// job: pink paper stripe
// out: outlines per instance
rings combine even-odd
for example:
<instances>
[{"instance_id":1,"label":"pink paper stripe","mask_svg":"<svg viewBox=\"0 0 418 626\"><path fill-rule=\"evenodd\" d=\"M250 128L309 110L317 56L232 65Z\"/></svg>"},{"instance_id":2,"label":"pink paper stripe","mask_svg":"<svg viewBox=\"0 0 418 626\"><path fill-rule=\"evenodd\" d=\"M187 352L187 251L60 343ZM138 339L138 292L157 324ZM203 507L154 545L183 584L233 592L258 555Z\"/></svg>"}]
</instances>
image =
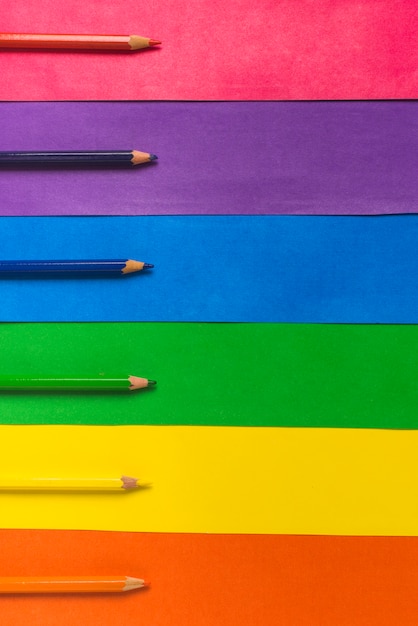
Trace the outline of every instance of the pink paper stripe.
<instances>
[{"instance_id":1,"label":"pink paper stripe","mask_svg":"<svg viewBox=\"0 0 418 626\"><path fill-rule=\"evenodd\" d=\"M103 0L99 3L82 3L78 0L42 0L42 11L38 0L15 0L2 10L1 30L5 32L136 34L163 40L161 47L136 53L71 52L67 51L0 51L0 100L48 100L191 99L195 100L342 99L396 99L418 97L418 87L416 34L418 18L417 5L413 0L252 0L145 0Z\"/></svg>"}]
</instances>

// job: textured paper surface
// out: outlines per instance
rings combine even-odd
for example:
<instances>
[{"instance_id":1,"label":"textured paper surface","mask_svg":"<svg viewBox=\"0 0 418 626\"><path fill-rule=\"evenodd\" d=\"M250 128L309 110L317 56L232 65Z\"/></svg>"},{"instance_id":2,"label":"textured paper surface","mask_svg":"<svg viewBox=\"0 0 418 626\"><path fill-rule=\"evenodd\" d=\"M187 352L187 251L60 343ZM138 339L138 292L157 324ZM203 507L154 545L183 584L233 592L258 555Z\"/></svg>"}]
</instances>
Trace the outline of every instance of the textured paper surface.
<instances>
[{"instance_id":1,"label":"textured paper surface","mask_svg":"<svg viewBox=\"0 0 418 626\"><path fill-rule=\"evenodd\" d=\"M410 213L418 211L418 143L417 124L418 102L303 102L143 103L0 103L0 150L89 150L136 149L157 153L159 161L149 166L124 169L0 169L0 215L210 214L367 214Z\"/></svg>"},{"instance_id":2,"label":"textured paper surface","mask_svg":"<svg viewBox=\"0 0 418 626\"><path fill-rule=\"evenodd\" d=\"M416 323L418 319L417 253L418 216L399 216L381 219L370 218L249 216L167 217L67 218L3 218L0 233L0 250L4 259L69 258L132 258L156 264L154 271L120 278L0 277L0 321L147 321L381 323Z\"/></svg>"},{"instance_id":3,"label":"textured paper surface","mask_svg":"<svg viewBox=\"0 0 418 626\"><path fill-rule=\"evenodd\" d=\"M158 380L157 389L135 393L58 393L0 392L0 422L6 424L140 424L244 426L307 426L385 428L417 428L418 392L416 382L418 359L418 325L397 326L242 324L100 324L0 324L0 342L2 353L0 374L45 375L141 375Z\"/></svg>"},{"instance_id":4,"label":"textured paper surface","mask_svg":"<svg viewBox=\"0 0 418 626\"><path fill-rule=\"evenodd\" d=\"M412 0L359 0L348 2L329 0L259 0L256 4L248 0L213 1L197 0L149 0L139 3L135 0L103 0L86 3L82 0L68 0L64 3L50 0L16 0L12 3L1 0L2 32L139 34L163 40L161 48L134 54L110 54L58 52L0 52L1 100L28 100L209 99L350 99L413 98L417 96L416 54L416 6Z\"/></svg>"},{"instance_id":5,"label":"textured paper surface","mask_svg":"<svg viewBox=\"0 0 418 626\"><path fill-rule=\"evenodd\" d=\"M255 626L276 626L280 624L297 624L301 626L415 626L418 605L414 589L417 583L418 539L413 537L362 537L290 536L114 533L110 532L1 530L0 568L2 572L15 576L37 572L53 575L67 575L76 571L102 575L112 572L135 572L151 582L151 589L136 594L88 596L84 595L20 597L1 596L2 619L17 626L49 626L82 624L88 626L122 624L126 626L137 626L138 622L162 625L179 624L186 626L228 626L239 623Z\"/></svg>"},{"instance_id":6,"label":"textured paper surface","mask_svg":"<svg viewBox=\"0 0 418 626\"><path fill-rule=\"evenodd\" d=\"M149 487L130 493L80 494L0 493L1 520L3 528L30 528L252 534L409 535L418 535L418 502L414 496L418 475L416 459L418 432L358 429L309 429L143 426L0 426L0 473L4 481L8 477L21 478L28 475L97 476L132 475L142 479Z\"/></svg>"}]
</instances>

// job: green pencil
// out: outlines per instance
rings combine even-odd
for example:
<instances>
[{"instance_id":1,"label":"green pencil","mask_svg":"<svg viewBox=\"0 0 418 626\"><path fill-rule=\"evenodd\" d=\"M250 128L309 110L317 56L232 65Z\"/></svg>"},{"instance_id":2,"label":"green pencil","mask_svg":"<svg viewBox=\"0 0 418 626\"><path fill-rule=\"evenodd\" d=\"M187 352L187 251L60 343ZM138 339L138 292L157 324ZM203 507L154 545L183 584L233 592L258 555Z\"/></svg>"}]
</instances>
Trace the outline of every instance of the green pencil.
<instances>
[{"instance_id":1,"label":"green pencil","mask_svg":"<svg viewBox=\"0 0 418 626\"><path fill-rule=\"evenodd\" d=\"M18 390L22 391L29 390L63 390L102 391L133 391L150 387L155 386L156 381L151 380L135 376L117 377L102 376L96 377L80 377L30 376L4 375L0 377L0 390Z\"/></svg>"}]
</instances>

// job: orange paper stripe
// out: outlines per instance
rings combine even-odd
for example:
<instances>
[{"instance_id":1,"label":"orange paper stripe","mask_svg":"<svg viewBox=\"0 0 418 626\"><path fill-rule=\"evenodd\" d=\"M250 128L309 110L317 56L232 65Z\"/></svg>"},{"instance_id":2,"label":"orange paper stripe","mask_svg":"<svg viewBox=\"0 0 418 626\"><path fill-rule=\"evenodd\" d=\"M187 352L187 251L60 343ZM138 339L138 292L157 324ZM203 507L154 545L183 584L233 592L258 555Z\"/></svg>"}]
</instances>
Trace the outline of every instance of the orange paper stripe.
<instances>
[{"instance_id":1,"label":"orange paper stripe","mask_svg":"<svg viewBox=\"0 0 418 626\"><path fill-rule=\"evenodd\" d=\"M103 575L116 571L138 572L151 583L150 588L140 592L110 595L32 596L1 596L1 623L17 626L72 626L78 623L88 626L121 624L127 626L139 624L197 626L230 626L235 623L250 626L397 626L415 626L418 612L418 537L309 537L305 536L152 534L76 531L50 531L0 530L0 575L65 575L69 573Z\"/></svg>"}]
</instances>

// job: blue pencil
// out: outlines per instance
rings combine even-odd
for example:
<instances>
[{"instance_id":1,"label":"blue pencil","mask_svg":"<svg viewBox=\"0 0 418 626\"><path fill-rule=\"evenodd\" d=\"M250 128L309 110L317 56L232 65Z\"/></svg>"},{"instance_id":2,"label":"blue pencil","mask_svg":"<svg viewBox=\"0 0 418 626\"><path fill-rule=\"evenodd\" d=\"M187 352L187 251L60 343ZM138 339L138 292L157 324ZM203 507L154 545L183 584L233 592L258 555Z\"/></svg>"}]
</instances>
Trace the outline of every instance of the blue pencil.
<instances>
[{"instance_id":1,"label":"blue pencil","mask_svg":"<svg viewBox=\"0 0 418 626\"><path fill-rule=\"evenodd\" d=\"M24 152L16 151L0 152L0 166L35 165L47 164L52 165L68 164L75 165L138 165L155 161L158 157L153 154L133 150L129 151L71 151L49 152Z\"/></svg>"},{"instance_id":2,"label":"blue pencil","mask_svg":"<svg viewBox=\"0 0 418 626\"><path fill-rule=\"evenodd\" d=\"M151 264L128 259L121 260L117 259L110 259L108 260L20 260L0 261L0 273L70 273L90 273L94 272L101 273L110 273L123 275L155 267Z\"/></svg>"}]
</instances>

